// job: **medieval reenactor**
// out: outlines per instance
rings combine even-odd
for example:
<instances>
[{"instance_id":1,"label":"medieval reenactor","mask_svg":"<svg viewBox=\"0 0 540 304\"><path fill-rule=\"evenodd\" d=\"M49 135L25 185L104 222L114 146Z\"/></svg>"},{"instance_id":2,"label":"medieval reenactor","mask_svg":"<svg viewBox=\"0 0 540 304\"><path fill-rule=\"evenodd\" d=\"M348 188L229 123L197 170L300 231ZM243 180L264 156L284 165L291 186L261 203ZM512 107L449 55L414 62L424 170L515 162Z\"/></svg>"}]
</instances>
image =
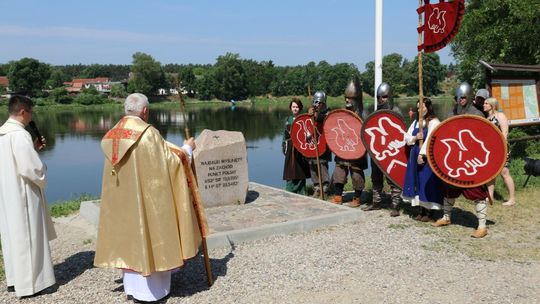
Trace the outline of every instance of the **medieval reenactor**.
<instances>
[{"instance_id":1,"label":"medieval reenactor","mask_svg":"<svg viewBox=\"0 0 540 304\"><path fill-rule=\"evenodd\" d=\"M377 210L381 209L381 205L382 199L381 195L384 181L384 174L374 161L371 159L371 170L372 168L371 177L373 186L372 195L372 204L371 204L362 209L368 211ZM388 83L384 82L379 85L376 93L377 111L382 110L391 110L401 115L400 109L394 105L391 94L391 87ZM390 216L395 217L400 215L399 209L399 205L401 201L401 189L389 179L386 178L387 182L391 189L392 208Z\"/></svg>"},{"instance_id":2,"label":"medieval reenactor","mask_svg":"<svg viewBox=\"0 0 540 304\"><path fill-rule=\"evenodd\" d=\"M476 215L478 219L478 226L474 233L471 236L475 238L481 238L487 235L486 221L488 205L487 201L489 197L487 187L484 185L471 188L461 188L453 186L443 182L442 191L444 197L443 202L443 217L437 220L433 225L435 227L445 226L451 224L451 212L456 198L463 194L464 197L475 202L476 206ZM484 118L484 114L475 107L472 101L472 91L471 86L466 82L462 82L456 91L456 96L457 104L456 111L457 115L469 114L478 116Z\"/></svg>"},{"instance_id":3,"label":"medieval reenactor","mask_svg":"<svg viewBox=\"0 0 540 304\"><path fill-rule=\"evenodd\" d=\"M476 115L485 118L482 110L477 109L474 105L472 98L472 90L471 86L466 82L462 82L456 91L456 107L454 115L458 115L465 114Z\"/></svg>"},{"instance_id":4,"label":"medieval reenactor","mask_svg":"<svg viewBox=\"0 0 540 304\"><path fill-rule=\"evenodd\" d=\"M282 144L282 151L285 156L285 159L283 173L283 179L286 180L286 190L290 192L301 194L306 194L306 178L310 178L309 166L305 158L294 146L291 140L291 127L298 115L300 115L303 108L303 105L301 101L298 97L294 97L289 104L289 109L291 110L291 114L285 122Z\"/></svg>"},{"instance_id":5,"label":"medieval reenactor","mask_svg":"<svg viewBox=\"0 0 540 304\"><path fill-rule=\"evenodd\" d=\"M480 89L476 92L475 97L475 98L473 102L475 107L480 111L484 113L484 117L486 117L486 119L488 115L484 111L484 104L486 100L490 97L489 91L486 89Z\"/></svg>"},{"instance_id":6,"label":"medieval reenactor","mask_svg":"<svg viewBox=\"0 0 540 304\"><path fill-rule=\"evenodd\" d=\"M344 186L347 182L348 175L350 174L354 191L354 196L352 201L349 206L354 208L360 206L360 197L365 185L365 181L364 170L368 167L366 154L358 159L348 160L343 159L336 155L335 158L336 166L332 177L334 185L334 195L333 202L337 204L342 204L343 199L342 195ZM363 106L362 89L358 77L355 77L348 85L345 90L345 108L353 112L360 117L364 118L363 115Z\"/></svg>"},{"instance_id":7,"label":"medieval reenactor","mask_svg":"<svg viewBox=\"0 0 540 304\"><path fill-rule=\"evenodd\" d=\"M317 126L317 128L322 134L322 126L325 118L329 110L326 103L326 94L322 91L316 91L312 99L312 104L309 110L309 114L313 116L314 122ZM319 157L320 165L320 180L322 183L322 190L324 193L328 193L329 181L328 164L331 160L331 153L330 149L328 149ZM317 158L307 158L309 165L311 178L314 186L314 190L313 197L319 197L320 195L321 188L319 180L319 176L317 162Z\"/></svg>"}]
</instances>

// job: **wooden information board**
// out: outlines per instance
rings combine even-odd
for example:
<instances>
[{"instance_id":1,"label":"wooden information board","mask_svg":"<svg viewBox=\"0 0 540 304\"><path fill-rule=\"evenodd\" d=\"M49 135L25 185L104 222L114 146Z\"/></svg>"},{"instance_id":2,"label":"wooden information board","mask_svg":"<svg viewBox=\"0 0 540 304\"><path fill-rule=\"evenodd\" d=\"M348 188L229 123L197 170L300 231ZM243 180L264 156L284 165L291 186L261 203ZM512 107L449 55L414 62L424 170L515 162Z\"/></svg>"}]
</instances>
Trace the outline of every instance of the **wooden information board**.
<instances>
[{"instance_id":1,"label":"wooden information board","mask_svg":"<svg viewBox=\"0 0 540 304\"><path fill-rule=\"evenodd\" d=\"M509 125L513 126L531 124L540 124L539 97L537 85L535 79L492 79L491 86L491 93L499 102L500 109L505 113L509 120Z\"/></svg>"}]
</instances>

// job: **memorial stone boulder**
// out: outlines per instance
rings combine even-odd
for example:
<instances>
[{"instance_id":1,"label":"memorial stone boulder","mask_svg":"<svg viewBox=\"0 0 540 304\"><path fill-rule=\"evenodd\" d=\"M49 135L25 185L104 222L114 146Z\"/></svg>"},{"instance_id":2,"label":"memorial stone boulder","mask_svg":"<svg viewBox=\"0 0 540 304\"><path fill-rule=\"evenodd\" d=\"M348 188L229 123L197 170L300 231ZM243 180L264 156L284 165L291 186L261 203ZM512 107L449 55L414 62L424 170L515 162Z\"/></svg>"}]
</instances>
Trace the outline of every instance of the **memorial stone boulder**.
<instances>
[{"instance_id":1,"label":"memorial stone boulder","mask_svg":"<svg viewBox=\"0 0 540 304\"><path fill-rule=\"evenodd\" d=\"M200 194L205 207L213 207L227 205L244 204L247 194L249 181L248 177L247 154L245 139L241 132L228 131L224 130L213 131L205 129L195 140L196 148L194 151L194 160Z\"/></svg>"}]
</instances>

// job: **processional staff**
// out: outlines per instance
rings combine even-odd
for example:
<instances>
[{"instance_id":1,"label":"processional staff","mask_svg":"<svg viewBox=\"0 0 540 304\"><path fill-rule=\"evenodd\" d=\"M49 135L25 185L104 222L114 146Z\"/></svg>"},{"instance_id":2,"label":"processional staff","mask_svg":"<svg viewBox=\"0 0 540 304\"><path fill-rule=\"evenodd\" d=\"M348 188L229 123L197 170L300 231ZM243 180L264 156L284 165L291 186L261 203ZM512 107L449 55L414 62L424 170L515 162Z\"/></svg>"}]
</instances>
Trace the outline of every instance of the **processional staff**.
<instances>
[{"instance_id":1,"label":"processional staff","mask_svg":"<svg viewBox=\"0 0 540 304\"><path fill-rule=\"evenodd\" d=\"M209 286L213 286L213 277L210 263L209 259L207 243L206 239L208 232L203 224L204 217L199 204L201 203L200 196L197 190L196 193L192 193L192 198L193 206L196 212L197 221L201 238L202 247L203 251L204 263L207 276L207 281ZM184 124L184 128L185 138L187 139L191 138L188 125L186 118L186 107L185 102L182 91L180 85L180 77L178 74L177 81L177 90ZM191 170L194 177L195 183L197 183L197 178L194 159L192 159L191 164Z\"/></svg>"}]
</instances>

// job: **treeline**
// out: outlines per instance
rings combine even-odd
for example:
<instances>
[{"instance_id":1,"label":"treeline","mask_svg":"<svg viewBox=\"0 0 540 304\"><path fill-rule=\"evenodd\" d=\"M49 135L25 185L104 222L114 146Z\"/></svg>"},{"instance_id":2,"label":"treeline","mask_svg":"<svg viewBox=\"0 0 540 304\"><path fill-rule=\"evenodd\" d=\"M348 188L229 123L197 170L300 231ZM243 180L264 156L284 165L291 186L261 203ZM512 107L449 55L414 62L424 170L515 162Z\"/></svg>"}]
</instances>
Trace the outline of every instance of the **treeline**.
<instances>
[{"instance_id":1,"label":"treeline","mask_svg":"<svg viewBox=\"0 0 540 304\"><path fill-rule=\"evenodd\" d=\"M325 61L310 62L305 65L291 66L277 66L271 61L259 61L241 58L239 54L228 53L218 57L214 65L178 64L161 64L150 55L142 53L134 53L132 65L119 65L107 64L51 66L31 58L25 58L0 66L0 75L8 75L11 91L25 91L34 96L40 96L43 90L49 91L62 87L64 82L77 78L109 77L113 81L127 81L127 88L116 88L112 94L119 97L132 92L141 92L151 96L157 94L159 89L181 88L189 96L204 100L214 99L227 100L241 100L255 96L279 96L306 95L311 91L322 90L331 96L342 95L347 82L354 76L360 76L366 93L371 94L374 86L374 63L370 62L365 66L366 70L361 73L355 65L350 63L337 63L332 65ZM411 61L404 59L402 55L394 53L383 57L383 79L392 84L398 94L416 94L418 87L416 58ZM437 54L426 54L424 58L424 89L427 94L438 94L440 90L438 85L448 72L448 68L441 64ZM58 89L55 93L61 95Z\"/></svg>"}]
</instances>

